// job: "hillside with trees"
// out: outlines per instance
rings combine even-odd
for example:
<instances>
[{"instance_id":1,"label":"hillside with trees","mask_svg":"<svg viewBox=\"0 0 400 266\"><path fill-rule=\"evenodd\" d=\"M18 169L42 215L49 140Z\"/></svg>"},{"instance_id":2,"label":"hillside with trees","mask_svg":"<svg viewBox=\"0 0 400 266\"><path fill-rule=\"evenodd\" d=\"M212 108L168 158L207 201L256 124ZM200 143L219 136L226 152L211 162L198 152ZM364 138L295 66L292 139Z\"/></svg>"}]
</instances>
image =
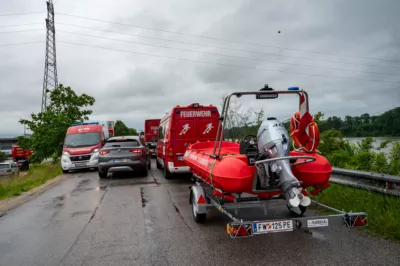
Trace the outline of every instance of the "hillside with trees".
<instances>
[{"instance_id":1,"label":"hillside with trees","mask_svg":"<svg viewBox=\"0 0 400 266\"><path fill-rule=\"evenodd\" d=\"M344 120L337 116L333 116L323 120L321 118L318 124L319 128L321 132L332 129L340 130L345 137L400 137L400 107L397 108L387 111L380 115L372 116L367 113L365 113L359 116L345 116Z\"/></svg>"},{"instance_id":2,"label":"hillside with trees","mask_svg":"<svg viewBox=\"0 0 400 266\"><path fill-rule=\"evenodd\" d=\"M400 137L400 107L398 107L387 111L379 115L371 115L367 113L362 114L359 116L345 116L344 120L341 117L335 116L324 118L324 113L320 112L313 114L314 118L318 125L320 133L330 130L336 130L341 132L344 137ZM256 134L259 126L265 117L262 109L258 112L251 109L245 110L242 108L241 104L235 104L231 106L226 119L226 123L225 138L241 138L247 134ZM283 123L289 132L290 121L288 117Z\"/></svg>"}]
</instances>

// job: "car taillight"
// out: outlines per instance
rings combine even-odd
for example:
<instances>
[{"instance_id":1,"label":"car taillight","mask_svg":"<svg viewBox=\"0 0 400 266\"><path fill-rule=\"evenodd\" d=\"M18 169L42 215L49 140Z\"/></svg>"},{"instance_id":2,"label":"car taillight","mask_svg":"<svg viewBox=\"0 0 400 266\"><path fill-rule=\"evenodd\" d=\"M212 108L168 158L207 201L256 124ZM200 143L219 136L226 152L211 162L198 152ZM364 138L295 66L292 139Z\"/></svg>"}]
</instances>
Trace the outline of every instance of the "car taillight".
<instances>
[{"instance_id":1,"label":"car taillight","mask_svg":"<svg viewBox=\"0 0 400 266\"><path fill-rule=\"evenodd\" d=\"M135 153L142 153L145 151L142 149L138 148L134 148L130 150L130 152Z\"/></svg>"},{"instance_id":2,"label":"car taillight","mask_svg":"<svg viewBox=\"0 0 400 266\"><path fill-rule=\"evenodd\" d=\"M173 156L173 152L172 148L169 148L168 150L168 154L169 156Z\"/></svg>"},{"instance_id":3,"label":"car taillight","mask_svg":"<svg viewBox=\"0 0 400 266\"><path fill-rule=\"evenodd\" d=\"M100 155L104 155L109 153L109 151L107 150L103 150L99 152Z\"/></svg>"}]
</instances>

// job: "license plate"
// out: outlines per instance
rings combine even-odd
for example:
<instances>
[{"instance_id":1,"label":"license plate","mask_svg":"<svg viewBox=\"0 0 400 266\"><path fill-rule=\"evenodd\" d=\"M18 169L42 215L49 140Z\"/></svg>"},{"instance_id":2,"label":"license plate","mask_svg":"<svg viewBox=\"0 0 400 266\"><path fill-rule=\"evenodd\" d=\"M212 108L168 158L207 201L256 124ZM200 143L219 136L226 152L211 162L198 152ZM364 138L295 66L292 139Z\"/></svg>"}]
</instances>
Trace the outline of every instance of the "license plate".
<instances>
[{"instance_id":1,"label":"license plate","mask_svg":"<svg viewBox=\"0 0 400 266\"><path fill-rule=\"evenodd\" d=\"M127 159L113 159L112 162L114 163L127 162Z\"/></svg>"},{"instance_id":2,"label":"license plate","mask_svg":"<svg viewBox=\"0 0 400 266\"><path fill-rule=\"evenodd\" d=\"M293 221L291 220L284 220L282 221L264 222L258 223L254 223L253 226L253 233L256 234L261 234L279 232L289 231L293 231Z\"/></svg>"},{"instance_id":3,"label":"license plate","mask_svg":"<svg viewBox=\"0 0 400 266\"><path fill-rule=\"evenodd\" d=\"M182 156L178 156L178 160L181 161L183 161L183 157Z\"/></svg>"},{"instance_id":4,"label":"license plate","mask_svg":"<svg viewBox=\"0 0 400 266\"><path fill-rule=\"evenodd\" d=\"M86 166L86 164L87 163L83 162L78 163L80 162L76 163L75 162L75 167L79 167Z\"/></svg>"}]
</instances>

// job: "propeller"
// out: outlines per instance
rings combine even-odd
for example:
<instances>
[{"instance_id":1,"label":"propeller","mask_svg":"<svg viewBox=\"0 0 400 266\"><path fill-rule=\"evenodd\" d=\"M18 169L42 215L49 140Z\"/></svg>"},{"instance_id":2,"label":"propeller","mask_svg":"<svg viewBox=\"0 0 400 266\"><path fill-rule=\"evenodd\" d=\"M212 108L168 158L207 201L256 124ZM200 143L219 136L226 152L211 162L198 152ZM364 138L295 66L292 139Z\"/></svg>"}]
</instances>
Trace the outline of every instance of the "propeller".
<instances>
[{"instance_id":1,"label":"propeller","mask_svg":"<svg viewBox=\"0 0 400 266\"><path fill-rule=\"evenodd\" d=\"M302 194L302 189L304 188L299 188L293 187L286 193L289 193L290 196L289 197L288 204L289 202L289 207L297 207L300 205L304 206L305 207L309 206L311 204L311 200L309 197Z\"/></svg>"}]
</instances>

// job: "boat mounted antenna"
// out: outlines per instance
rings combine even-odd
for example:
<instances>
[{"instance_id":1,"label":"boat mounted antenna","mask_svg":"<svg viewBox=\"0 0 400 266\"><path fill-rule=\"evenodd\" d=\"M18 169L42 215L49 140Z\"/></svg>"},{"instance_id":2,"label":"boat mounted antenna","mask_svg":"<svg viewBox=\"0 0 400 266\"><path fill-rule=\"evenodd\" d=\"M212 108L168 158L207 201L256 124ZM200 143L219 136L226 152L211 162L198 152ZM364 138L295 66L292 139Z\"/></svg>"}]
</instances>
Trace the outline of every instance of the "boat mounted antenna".
<instances>
[{"instance_id":1,"label":"boat mounted antenna","mask_svg":"<svg viewBox=\"0 0 400 266\"><path fill-rule=\"evenodd\" d=\"M273 91L273 88L271 88L267 85L269 84L265 84L263 88L260 89L260 91Z\"/></svg>"},{"instance_id":2,"label":"boat mounted antenna","mask_svg":"<svg viewBox=\"0 0 400 266\"><path fill-rule=\"evenodd\" d=\"M259 93L261 94L256 94L256 99L274 99L278 98L278 94L277 93L273 93L263 94ZM259 90L259 91L264 92L270 91L274 91L274 89L269 87L268 84L265 84L264 87Z\"/></svg>"}]
</instances>

